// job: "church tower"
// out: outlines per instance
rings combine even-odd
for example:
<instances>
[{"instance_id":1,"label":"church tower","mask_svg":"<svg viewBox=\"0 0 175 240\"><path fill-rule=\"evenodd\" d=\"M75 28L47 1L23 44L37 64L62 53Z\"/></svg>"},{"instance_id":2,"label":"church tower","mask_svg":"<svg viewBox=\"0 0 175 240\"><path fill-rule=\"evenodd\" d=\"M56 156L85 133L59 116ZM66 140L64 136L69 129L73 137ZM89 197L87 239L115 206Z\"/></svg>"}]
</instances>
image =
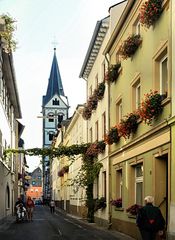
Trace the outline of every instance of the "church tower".
<instances>
[{"instance_id":1,"label":"church tower","mask_svg":"<svg viewBox=\"0 0 175 240\"><path fill-rule=\"evenodd\" d=\"M45 148L50 147L50 146L58 128L60 128L61 124L61 122L67 119L68 119L68 108L69 110L68 100L64 93L64 91L60 73L57 60L56 53L56 48L54 48L54 54L49 78L48 83L47 91L45 96L43 96L42 103L43 126L42 133L43 131L43 148ZM50 200L50 176L49 171L50 173L49 164L49 157L45 157L43 160L43 197L46 201Z\"/></svg>"}]
</instances>

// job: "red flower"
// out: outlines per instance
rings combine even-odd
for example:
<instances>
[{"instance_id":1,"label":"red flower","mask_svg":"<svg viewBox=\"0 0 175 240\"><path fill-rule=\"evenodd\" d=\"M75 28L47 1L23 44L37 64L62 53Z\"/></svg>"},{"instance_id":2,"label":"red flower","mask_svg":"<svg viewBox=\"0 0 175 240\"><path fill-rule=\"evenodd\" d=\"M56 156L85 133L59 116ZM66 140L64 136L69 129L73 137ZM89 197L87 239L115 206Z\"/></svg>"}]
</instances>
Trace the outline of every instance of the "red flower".
<instances>
[{"instance_id":1,"label":"red flower","mask_svg":"<svg viewBox=\"0 0 175 240\"><path fill-rule=\"evenodd\" d=\"M162 12L162 0L149 0L142 4L140 11L140 21L144 26L148 28L155 23L155 22L160 16Z\"/></svg>"}]
</instances>

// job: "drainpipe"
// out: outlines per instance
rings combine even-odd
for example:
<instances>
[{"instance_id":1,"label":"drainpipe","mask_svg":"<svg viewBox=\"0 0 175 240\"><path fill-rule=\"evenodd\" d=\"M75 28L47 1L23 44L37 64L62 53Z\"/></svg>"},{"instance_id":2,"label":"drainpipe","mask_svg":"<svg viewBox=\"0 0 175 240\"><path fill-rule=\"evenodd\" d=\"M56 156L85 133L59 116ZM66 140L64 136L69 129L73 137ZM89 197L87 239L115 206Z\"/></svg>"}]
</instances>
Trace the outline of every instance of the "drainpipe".
<instances>
[{"instance_id":1,"label":"drainpipe","mask_svg":"<svg viewBox=\"0 0 175 240\"><path fill-rule=\"evenodd\" d=\"M109 230L112 226L112 207L110 203L111 199L111 190L112 192L111 185L111 161L109 161L109 145L108 148L108 154L107 152L108 156L108 201L109 205L108 203L109 208L108 213L108 228ZM107 114L108 118L108 131L110 128L110 86L108 85L108 112ZM105 58L108 64L108 69L110 64L108 57L110 56L106 54L105 53Z\"/></svg>"}]
</instances>

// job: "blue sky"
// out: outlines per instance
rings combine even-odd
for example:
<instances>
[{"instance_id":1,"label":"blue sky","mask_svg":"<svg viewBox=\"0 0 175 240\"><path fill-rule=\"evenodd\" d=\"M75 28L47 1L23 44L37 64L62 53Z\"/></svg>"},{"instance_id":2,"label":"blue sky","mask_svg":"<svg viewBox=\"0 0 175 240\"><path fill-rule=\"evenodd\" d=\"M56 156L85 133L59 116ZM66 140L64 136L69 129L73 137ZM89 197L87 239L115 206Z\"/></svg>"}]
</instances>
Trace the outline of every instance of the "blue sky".
<instances>
[{"instance_id":1,"label":"blue sky","mask_svg":"<svg viewBox=\"0 0 175 240\"><path fill-rule=\"evenodd\" d=\"M71 116L78 104L83 104L86 100L86 88L85 81L79 78L79 74L97 21L107 16L109 7L120 1L118 0L31 0L0 0L0 14L4 14L9 13L17 21L16 24L17 27L15 37L18 42L18 47L14 54L14 61L16 73L16 78L23 118L19 121L26 126L22 136L25 142L25 148L42 147L42 119L36 117L41 115L42 96L46 94L47 87L53 55L53 42L55 37L57 44L57 57L65 93L68 97L69 103L71 107L69 116ZM29 157L27 160L31 170L38 166L39 161L37 157L33 158Z\"/></svg>"}]
</instances>

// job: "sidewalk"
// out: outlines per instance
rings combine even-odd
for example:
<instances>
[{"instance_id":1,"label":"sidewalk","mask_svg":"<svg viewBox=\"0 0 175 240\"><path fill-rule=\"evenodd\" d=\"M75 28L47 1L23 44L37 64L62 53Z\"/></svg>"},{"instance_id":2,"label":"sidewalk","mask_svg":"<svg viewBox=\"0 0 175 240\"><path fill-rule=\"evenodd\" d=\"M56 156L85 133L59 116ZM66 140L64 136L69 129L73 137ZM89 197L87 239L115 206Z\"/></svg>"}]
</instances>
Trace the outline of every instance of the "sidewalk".
<instances>
[{"instance_id":1,"label":"sidewalk","mask_svg":"<svg viewBox=\"0 0 175 240\"><path fill-rule=\"evenodd\" d=\"M66 212L66 211L59 208L57 208L56 207L55 212L67 215L68 216L75 219L88 225L98 229L101 230L99 229L103 230L102 229L109 232L111 234L121 240L135 240L135 239L127 235L122 233L115 230L108 229L100 226L95 223L90 223L86 221L87 220L78 216L72 215Z\"/></svg>"},{"instance_id":2,"label":"sidewalk","mask_svg":"<svg viewBox=\"0 0 175 240\"><path fill-rule=\"evenodd\" d=\"M16 219L15 216L10 215L2 219L0 219L0 230L1 232L7 230L10 226L11 224L15 222Z\"/></svg>"}]
</instances>

